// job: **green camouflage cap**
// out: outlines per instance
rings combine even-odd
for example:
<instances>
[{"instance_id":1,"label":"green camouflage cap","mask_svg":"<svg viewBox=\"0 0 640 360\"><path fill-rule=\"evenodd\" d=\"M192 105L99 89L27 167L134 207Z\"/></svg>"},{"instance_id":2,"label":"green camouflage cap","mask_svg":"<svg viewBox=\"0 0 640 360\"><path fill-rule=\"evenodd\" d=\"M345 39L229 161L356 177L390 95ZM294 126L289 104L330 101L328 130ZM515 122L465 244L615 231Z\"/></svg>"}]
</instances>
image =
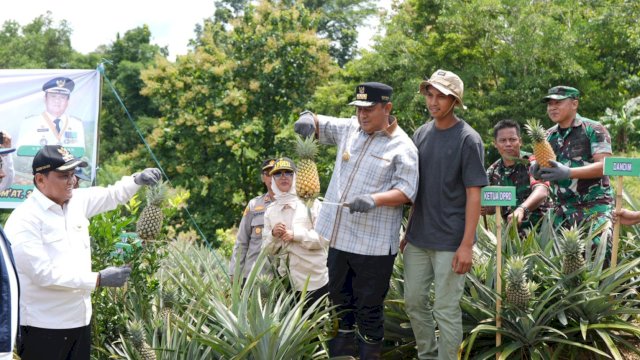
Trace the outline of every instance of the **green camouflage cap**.
<instances>
[{"instance_id":1,"label":"green camouflage cap","mask_svg":"<svg viewBox=\"0 0 640 360\"><path fill-rule=\"evenodd\" d=\"M542 102L547 102L552 99L555 100L562 100L568 98L578 99L580 95L579 90L575 88L567 86L556 86L548 89L548 95L543 98Z\"/></svg>"}]
</instances>

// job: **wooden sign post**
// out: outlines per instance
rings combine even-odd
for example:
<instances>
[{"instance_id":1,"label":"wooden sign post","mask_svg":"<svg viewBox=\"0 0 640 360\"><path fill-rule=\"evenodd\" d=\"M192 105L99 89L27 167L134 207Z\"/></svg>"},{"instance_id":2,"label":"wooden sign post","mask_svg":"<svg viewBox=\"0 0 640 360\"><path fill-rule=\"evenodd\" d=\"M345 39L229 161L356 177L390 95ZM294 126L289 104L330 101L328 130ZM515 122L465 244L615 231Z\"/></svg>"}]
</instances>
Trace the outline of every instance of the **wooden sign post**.
<instances>
[{"instance_id":1,"label":"wooden sign post","mask_svg":"<svg viewBox=\"0 0 640 360\"><path fill-rule=\"evenodd\" d=\"M604 159L604 175L612 176L616 176L616 211L618 211L622 208L623 196L623 176L640 176L640 159L608 157ZM613 243L611 253L611 268L617 268L617 263L619 239L620 221L618 221L614 224L613 239Z\"/></svg>"},{"instance_id":2,"label":"wooden sign post","mask_svg":"<svg viewBox=\"0 0 640 360\"><path fill-rule=\"evenodd\" d=\"M501 206L516 206L516 188L513 186L487 186L482 188L481 201L482 206L496 206L496 263L497 267L496 278L496 327L500 329L502 320L501 316L502 298L502 225ZM498 331L496 334L496 347L501 346L501 335ZM500 353L496 353L496 359L500 357Z\"/></svg>"}]
</instances>

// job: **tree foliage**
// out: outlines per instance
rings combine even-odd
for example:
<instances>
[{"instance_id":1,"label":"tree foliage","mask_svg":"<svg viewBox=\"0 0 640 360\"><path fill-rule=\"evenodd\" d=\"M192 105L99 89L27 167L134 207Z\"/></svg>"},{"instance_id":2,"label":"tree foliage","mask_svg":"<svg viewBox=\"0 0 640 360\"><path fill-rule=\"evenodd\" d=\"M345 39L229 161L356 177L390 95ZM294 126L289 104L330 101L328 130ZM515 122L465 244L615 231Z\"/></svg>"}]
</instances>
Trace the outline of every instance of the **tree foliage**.
<instances>
[{"instance_id":1,"label":"tree foliage","mask_svg":"<svg viewBox=\"0 0 640 360\"><path fill-rule=\"evenodd\" d=\"M38 17L30 23L23 26L12 20L5 21L0 29L0 64L0 68L74 68L75 63L74 58L77 54L71 47L70 35L72 31L67 22L62 20L57 28L51 17L51 11L46 14Z\"/></svg>"},{"instance_id":2,"label":"tree foliage","mask_svg":"<svg viewBox=\"0 0 640 360\"><path fill-rule=\"evenodd\" d=\"M142 94L149 96L157 104L162 115L150 139L155 149L163 160L165 169L174 183L190 189L192 194L190 206L197 222L211 235L217 227L227 227L238 221L241 211L249 199L263 189L259 181L259 165L264 157L292 153L292 146L287 137L292 135L291 117L302 109L318 85L335 71L328 53L328 43L316 37L312 14L300 3L288 4L263 1L254 6L247 6L241 14L225 23L213 20L206 21L194 52L178 58L175 64L160 60L156 67L142 74L146 85Z\"/></svg>"},{"instance_id":3,"label":"tree foliage","mask_svg":"<svg viewBox=\"0 0 640 360\"><path fill-rule=\"evenodd\" d=\"M100 47L93 55L99 62L104 62L105 74L120 97L137 126L144 134L148 134L155 123L155 117L159 116L159 112L151 100L140 93L144 85L140 75L144 69L153 65L158 56L168 56L168 50L150 43L151 33L147 25L142 26L128 31L121 37L118 33L115 41L111 44ZM125 153L130 152L140 145L141 141L139 136L120 103L114 95L109 85L105 82L103 86L102 106L100 117L100 159L111 160L114 153Z\"/></svg>"},{"instance_id":4,"label":"tree foliage","mask_svg":"<svg viewBox=\"0 0 640 360\"><path fill-rule=\"evenodd\" d=\"M528 118L540 118L547 126L551 124L540 101L549 87L561 84L578 87L583 95L579 110L582 115L596 119L609 107L617 108L628 98L638 93L638 80L640 44L637 27L633 23L640 14L640 5L636 2L620 0L606 1L569 1L563 2L512 0L441 1L436 0L407 0L397 5L397 14L387 19L385 36L378 38L371 52L364 52L360 58L348 64L338 80L318 90L314 102L315 108L324 111L345 111L324 94L343 90L345 84L376 80L391 84L395 90L394 97L395 111L405 129L410 132L428 119L423 97L416 93L420 80L440 68L457 72L465 82L465 102L470 110L458 113L480 132L486 143L490 140L490 127L501 118L513 118L522 122Z\"/></svg>"}]
</instances>

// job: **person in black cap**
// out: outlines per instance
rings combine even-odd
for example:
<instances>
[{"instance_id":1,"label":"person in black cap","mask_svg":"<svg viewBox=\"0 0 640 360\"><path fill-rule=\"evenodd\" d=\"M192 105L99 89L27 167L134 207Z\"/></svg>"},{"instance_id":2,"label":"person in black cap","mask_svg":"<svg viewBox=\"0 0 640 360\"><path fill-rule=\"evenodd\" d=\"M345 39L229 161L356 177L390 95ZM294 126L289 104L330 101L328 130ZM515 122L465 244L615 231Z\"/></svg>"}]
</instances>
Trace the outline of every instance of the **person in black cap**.
<instances>
[{"instance_id":1,"label":"person in black cap","mask_svg":"<svg viewBox=\"0 0 640 360\"><path fill-rule=\"evenodd\" d=\"M1 227L0 228L0 360L9 360L13 359L13 347L18 328L17 318L18 310L18 278L12 253L10 244ZM11 148L11 136L3 130L0 134L0 172L0 191L2 191L10 186L13 181L13 166L11 154L15 149Z\"/></svg>"},{"instance_id":2,"label":"person in black cap","mask_svg":"<svg viewBox=\"0 0 640 360\"><path fill-rule=\"evenodd\" d=\"M536 163L532 163L531 170L534 177L549 181L555 197L554 226L572 227L590 221L592 229L602 229L599 235L593 239L594 246L599 244L603 238L609 244L612 234L611 219L614 201L610 178L604 174L604 159L612 155L611 139L608 130L601 124L578 114L580 92L574 87L561 85L550 88L547 95L541 100L546 104L548 116L556 125L547 130L547 138L556 156L556 161L551 161L552 167L541 167Z\"/></svg>"},{"instance_id":3,"label":"person in black cap","mask_svg":"<svg viewBox=\"0 0 640 360\"><path fill-rule=\"evenodd\" d=\"M21 359L90 359L90 349L91 291L99 286L120 287L126 283L131 271L130 267L108 267L97 272L92 271L89 232L89 218L128 202L142 185L152 185L161 179L160 170L151 167L131 176L126 176L109 188L95 187L74 189L76 168L88 166L86 162L74 156L64 147L57 145L46 145L35 155L32 166L35 188L28 198L15 209L8 218L5 228L7 236L11 239L13 253L20 283L20 324L21 336L18 340L17 351Z\"/></svg>"},{"instance_id":4,"label":"person in black cap","mask_svg":"<svg viewBox=\"0 0 640 360\"><path fill-rule=\"evenodd\" d=\"M90 176L86 175L81 167L77 167L75 170L76 183L75 188L79 188L82 180L83 181L88 183L92 182Z\"/></svg>"},{"instance_id":5,"label":"person in black cap","mask_svg":"<svg viewBox=\"0 0 640 360\"><path fill-rule=\"evenodd\" d=\"M329 269L329 297L339 312L339 333L329 343L329 356L356 355L358 345L360 359L379 359L381 352L384 332L383 301L388 290L395 257L398 251L400 227L403 215L403 205L414 201L417 192L418 170L418 159L417 150L410 138L400 127L396 118L392 114L392 87L378 82L366 82L355 87L355 100L348 104L356 107L356 115L348 120L314 114L308 111L303 112L294 125L294 131L304 137L316 136L322 144L335 145L338 150L333 174L316 223L316 231L330 242L327 265Z\"/></svg>"},{"instance_id":6,"label":"person in black cap","mask_svg":"<svg viewBox=\"0 0 640 360\"><path fill-rule=\"evenodd\" d=\"M250 272L262 248L262 232L264 225L264 215L266 207L273 201L274 195L272 187L270 171L275 166L275 159L270 158L263 161L261 167L261 182L265 185L267 192L250 200L243 213L230 261L230 275L233 277L237 271L245 280Z\"/></svg>"},{"instance_id":7,"label":"person in black cap","mask_svg":"<svg viewBox=\"0 0 640 360\"><path fill-rule=\"evenodd\" d=\"M45 111L40 114L27 117L21 125L17 141L18 156L33 156L38 149L45 145L62 145L70 149L81 148L73 153L79 156L83 156L85 147L84 129L82 120L66 114L69 103L70 95L75 86L74 80L66 77L56 77L46 82L41 88L44 93Z\"/></svg>"}]
</instances>

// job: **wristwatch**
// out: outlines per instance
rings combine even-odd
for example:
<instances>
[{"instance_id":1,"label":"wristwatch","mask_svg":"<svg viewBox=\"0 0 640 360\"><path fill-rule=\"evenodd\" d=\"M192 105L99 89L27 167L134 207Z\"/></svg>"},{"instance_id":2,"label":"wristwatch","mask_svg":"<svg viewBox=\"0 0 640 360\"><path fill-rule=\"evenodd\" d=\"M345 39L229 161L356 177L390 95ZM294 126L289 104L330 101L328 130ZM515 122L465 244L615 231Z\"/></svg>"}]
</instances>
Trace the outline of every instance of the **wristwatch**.
<instances>
[{"instance_id":1,"label":"wristwatch","mask_svg":"<svg viewBox=\"0 0 640 360\"><path fill-rule=\"evenodd\" d=\"M516 207L516 209L518 208L522 208L524 212L524 218L526 218L530 215L530 211L527 207L523 205L520 205Z\"/></svg>"}]
</instances>

